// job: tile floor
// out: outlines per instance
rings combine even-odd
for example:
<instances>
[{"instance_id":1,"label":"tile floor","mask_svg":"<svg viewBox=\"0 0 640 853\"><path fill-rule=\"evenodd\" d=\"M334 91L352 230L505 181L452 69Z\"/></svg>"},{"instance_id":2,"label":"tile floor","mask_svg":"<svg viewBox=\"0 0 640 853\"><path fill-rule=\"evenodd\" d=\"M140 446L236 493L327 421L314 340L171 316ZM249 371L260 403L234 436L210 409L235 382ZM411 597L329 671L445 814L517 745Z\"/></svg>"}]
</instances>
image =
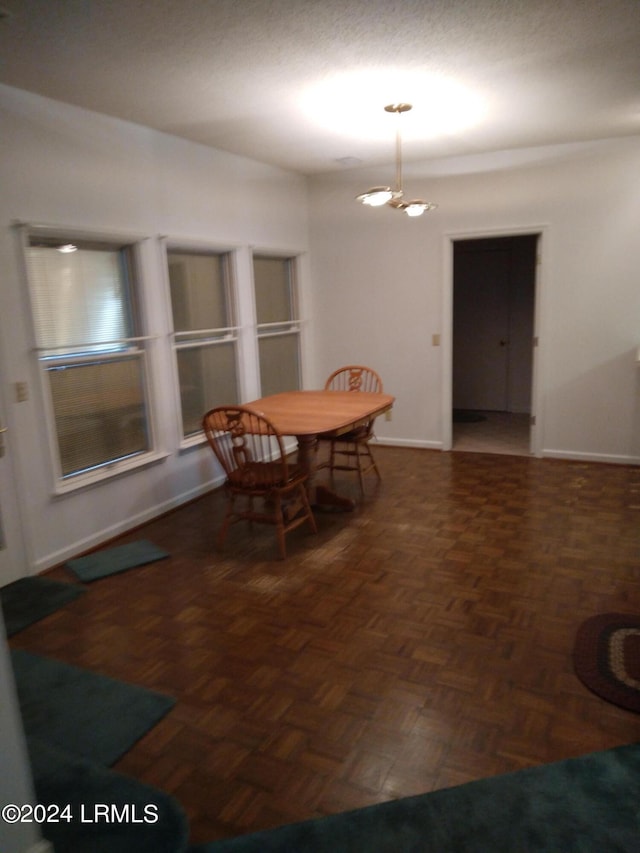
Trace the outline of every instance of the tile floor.
<instances>
[{"instance_id":1,"label":"tile floor","mask_svg":"<svg viewBox=\"0 0 640 853\"><path fill-rule=\"evenodd\" d=\"M477 413L484 417L484 421L464 423L453 422L453 441L452 450L457 451L466 451L526 456L530 454L530 414L519 414L489 411Z\"/></svg>"}]
</instances>

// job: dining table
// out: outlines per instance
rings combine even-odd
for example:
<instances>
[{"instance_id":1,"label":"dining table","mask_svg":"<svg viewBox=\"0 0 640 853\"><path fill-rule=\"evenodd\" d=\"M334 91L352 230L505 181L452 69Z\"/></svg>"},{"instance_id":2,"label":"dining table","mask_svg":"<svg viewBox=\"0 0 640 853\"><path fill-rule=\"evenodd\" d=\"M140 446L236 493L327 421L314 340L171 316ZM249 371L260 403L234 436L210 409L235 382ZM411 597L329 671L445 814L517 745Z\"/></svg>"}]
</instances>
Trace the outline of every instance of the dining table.
<instances>
[{"instance_id":1,"label":"dining table","mask_svg":"<svg viewBox=\"0 0 640 853\"><path fill-rule=\"evenodd\" d=\"M268 419L282 435L295 437L298 445L298 465L307 475L308 490L311 502L318 509L351 510L356 506L354 501L337 493L325 485L315 483L315 474L317 470L317 450L320 437L335 437L348 432L391 410L395 401L394 397L385 393L356 391L312 390L298 390L278 393L260 398L244 405Z\"/></svg>"}]
</instances>

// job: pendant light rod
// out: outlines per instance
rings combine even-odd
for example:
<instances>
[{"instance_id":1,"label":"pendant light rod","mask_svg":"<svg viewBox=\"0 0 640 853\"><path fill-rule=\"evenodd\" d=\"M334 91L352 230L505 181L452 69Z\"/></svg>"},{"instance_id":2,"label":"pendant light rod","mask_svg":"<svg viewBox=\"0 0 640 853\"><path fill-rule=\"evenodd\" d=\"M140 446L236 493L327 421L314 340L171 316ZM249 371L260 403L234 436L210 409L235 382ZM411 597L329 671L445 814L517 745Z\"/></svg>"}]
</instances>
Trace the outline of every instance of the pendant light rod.
<instances>
[{"instance_id":1,"label":"pendant light rod","mask_svg":"<svg viewBox=\"0 0 640 853\"><path fill-rule=\"evenodd\" d=\"M404 212L411 217L419 216L426 211L435 209L438 205L419 199L412 200L407 202L403 201L402 170L402 144L400 120L400 115L411 110L413 105L405 102L387 104L384 108L386 112L398 114L398 121L396 129L396 176L395 191L388 186L374 187L357 196L357 200L366 205L375 207L387 205Z\"/></svg>"},{"instance_id":2,"label":"pendant light rod","mask_svg":"<svg viewBox=\"0 0 640 853\"><path fill-rule=\"evenodd\" d=\"M401 196L403 191L402 186L402 149L400 125L399 120L396 131L396 192Z\"/></svg>"},{"instance_id":3,"label":"pendant light rod","mask_svg":"<svg viewBox=\"0 0 640 853\"><path fill-rule=\"evenodd\" d=\"M384 108L386 112L394 113L398 115L398 119L396 129L396 197L401 197L403 192L402 179L402 143L400 117L402 113L410 111L413 105L403 102L386 105Z\"/></svg>"}]
</instances>

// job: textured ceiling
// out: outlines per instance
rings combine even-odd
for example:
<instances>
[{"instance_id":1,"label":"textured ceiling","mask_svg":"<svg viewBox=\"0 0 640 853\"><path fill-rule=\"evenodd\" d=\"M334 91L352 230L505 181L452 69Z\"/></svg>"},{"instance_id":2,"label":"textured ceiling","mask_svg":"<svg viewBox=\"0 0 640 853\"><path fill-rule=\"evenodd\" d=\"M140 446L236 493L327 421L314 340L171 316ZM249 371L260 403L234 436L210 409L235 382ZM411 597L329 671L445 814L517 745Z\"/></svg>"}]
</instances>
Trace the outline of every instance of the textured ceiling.
<instances>
[{"instance_id":1,"label":"textured ceiling","mask_svg":"<svg viewBox=\"0 0 640 853\"><path fill-rule=\"evenodd\" d=\"M393 101L412 101L414 110L401 116L405 161L595 139L640 133L640 0L0 0L0 82L141 124L218 148L308 174L392 162L396 116L385 113L382 106Z\"/></svg>"}]
</instances>

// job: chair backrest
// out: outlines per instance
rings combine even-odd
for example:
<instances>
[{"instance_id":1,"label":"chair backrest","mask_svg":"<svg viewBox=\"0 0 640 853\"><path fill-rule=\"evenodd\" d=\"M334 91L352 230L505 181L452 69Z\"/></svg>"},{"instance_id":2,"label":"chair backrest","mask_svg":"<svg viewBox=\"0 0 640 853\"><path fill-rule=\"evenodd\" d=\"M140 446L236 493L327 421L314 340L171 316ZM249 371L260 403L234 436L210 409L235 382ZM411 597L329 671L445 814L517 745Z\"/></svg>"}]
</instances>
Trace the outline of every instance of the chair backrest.
<instances>
[{"instance_id":1,"label":"chair backrest","mask_svg":"<svg viewBox=\"0 0 640 853\"><path fill-rule=\"evenodd\" d=\"M376 371L368 367L359 365L350 365L339 368L330 375L325 384L325 390L339 390L373 392L383 392L383 387L382 380Z\"/></svg>"},{"instance_id":2,"label":"chair backrest","mask_svg":"<svg viewBox=\"0 0 640 853\"><path fill-rule=\"evenodd\" d=\"M273 424L266 418L243 406L221 406L211 410L203 416L203 430L214 453L224 470L230 485L241 490L262 490L287 481L289 474L282 437Z\"/></svg>"}]
</instances>

